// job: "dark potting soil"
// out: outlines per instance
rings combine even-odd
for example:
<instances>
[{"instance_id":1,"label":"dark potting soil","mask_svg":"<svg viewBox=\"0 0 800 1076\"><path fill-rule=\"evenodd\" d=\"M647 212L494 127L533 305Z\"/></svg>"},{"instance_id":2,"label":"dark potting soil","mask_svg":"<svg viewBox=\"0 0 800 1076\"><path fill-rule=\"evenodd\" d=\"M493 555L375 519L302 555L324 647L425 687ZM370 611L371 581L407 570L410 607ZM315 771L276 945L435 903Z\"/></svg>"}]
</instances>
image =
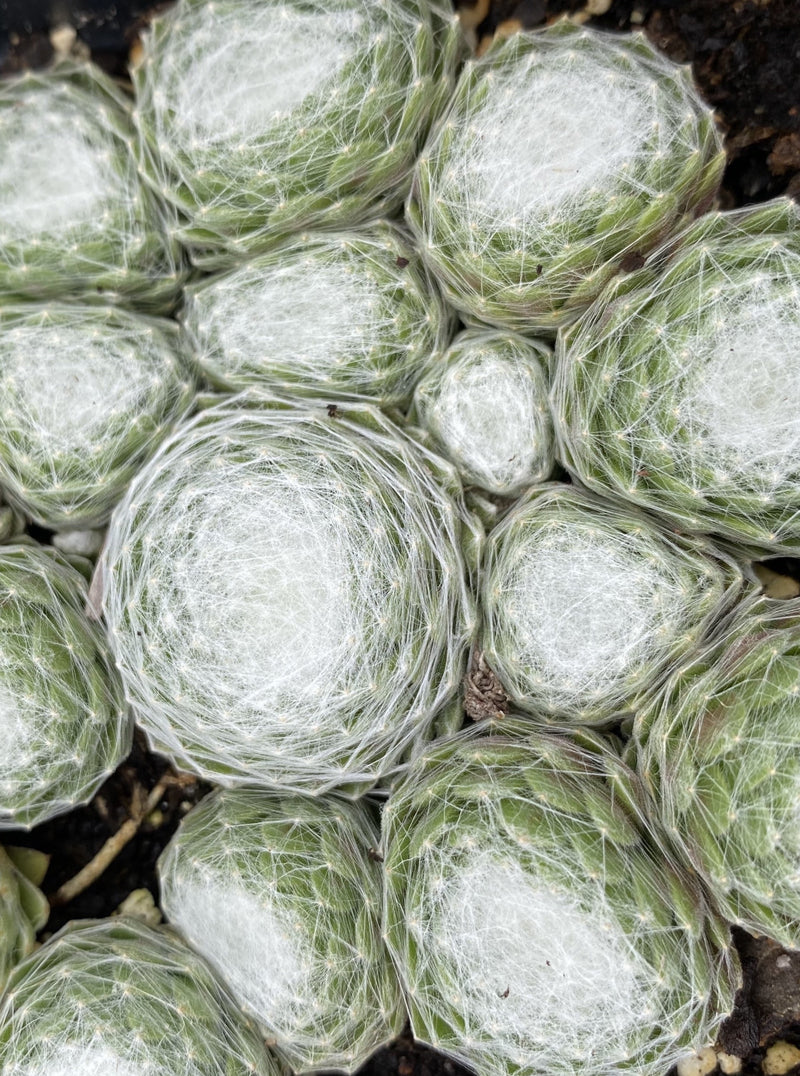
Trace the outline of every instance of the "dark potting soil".
<instances>
[{"instance_id":1,"label":"dark potting soil","mask_svg":"<svg viewBox=\"0 0 800 1076\"><path fill-rule=\"evenodd\" d=\"M497 30L539 26L567 12L589 25L621 31L641 28L671 59L691 64L700 90L716 110L726 138L728 161L721 199L724 208L746 205L785 193L800 199L800 0L571 0L465 0L460 6L480 45ZM150 14L166 5L137 0L0 0L0 76L47 64L55 56L50 31L65 24L75 28L78 43L110 74L124 78L128 53ZM43 888L51 895L82 869L131 816L139 813L148 794L171 769L166 761L150 753L139 734L132 753L89 804L26 833L3 834L4 843L30 845L49 853L51 860ZM743 1076L758 1074L767 1046L780 1038L800 1046L800 954L788 954L767 940L733 932L746 977L733 1014L724 1026L719 1042L727 1052L746 1058ZM210 789L203 782L185 777L166 786L163 795L104 873L74 899L54 907L43 938L71 919L110 916L133 891L147 889L158 899L155 863L181 819ZM361 1069L361 1076L459 1076L467 1071L447 1058L418 1044L407 1034L379 1052Z\"/></svg>"}]
</instances>

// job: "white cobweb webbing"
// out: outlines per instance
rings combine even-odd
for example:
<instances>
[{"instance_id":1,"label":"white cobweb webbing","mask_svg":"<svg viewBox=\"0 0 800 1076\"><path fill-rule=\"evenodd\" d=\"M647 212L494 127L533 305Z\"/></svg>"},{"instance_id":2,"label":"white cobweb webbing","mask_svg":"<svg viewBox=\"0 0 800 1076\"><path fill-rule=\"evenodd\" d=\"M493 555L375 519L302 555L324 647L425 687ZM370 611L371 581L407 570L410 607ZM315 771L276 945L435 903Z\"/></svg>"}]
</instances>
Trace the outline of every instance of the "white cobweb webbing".
<instances>
[{"instance_id":1,"label":"white cobweb webbing","mask_svg":"<svg viewBox=\"0 0 800 1076\"><path fill-rule=\"evenodd\" d=\"M562 457L578 479L598 492L609 491L673 520L684 532L720 534L737 542L771 548L775 554L795 551L800 518L797 484L800 437L800 251L797 242L798 208L787 199L776 199L762 207L708 214L685 229L676 242L661 249L621 296L609 288L604 309L593 308L559 341L553 400Z\"/></svg>"},{"instance_id":2,"label":"white cobweb webbing","mask_svg":"<svg viewBox=\"0 0 800 1076\"><path fill-rule=\"evenodd\" d=\"M356 10L298 11L296 5L277 4L227 11L210 4L191 12L191 31L181 36L173 53L168 48L162 56L162 82L169 88L170 134L176 144L193 149L261 137L265 128L287 114L319 89L341 69L353 51L363 20Z\"/></svg>"},{"instance_id":3,"label":"white cobweb webbing","mask_svg":"<svg viewBox=\"0 0 800 1076\"><path fill-rule=\"evenodd\" d=\"M430 888L430 933L424 944L432 946L452 977L455 1003L461 1005L478 1027L499 1037L507 1054L524 1056L529 1044L538 1043L543 1051L577 1059L591 1051L595 1038L613 1042L631 1036L647 1012L647 983L651 973L598 892L584 905L586 894L558 888L525 872L519 864L483 850L459 867L444 863Z\"/></svg>"},{"instance_id":4,"label":"white cobweb webbing","mask_svg":"<svg viewBox=\"0 0 800 1076\"><path fill-rule=\"evenodd\" d=\"M548 57L530 54L507 72L491 74L486 93L456 145L448 173L448 189L461 192L465 214L485 225L490 222L502 227L513 221L522 226L528 218L558 226L559 215L567 216L579 198L597 199L601 190L617 187L639 153L652 152L651 138L658 126L657 85L577 51Z\"/></svg>"},{"instance_id":5,"label":"white cobweb webbing","mask_svg":"<svg viewBox=\"0 0 800 1076\"><path fill-rule=\"evenodd\" d=\"M315 790L377 774L428 728L435 712L456 687L469 623L464 619L468 604L458 550L455 508L419 457L418 450L375 410L363 408L372 429L347 421L358 409L328 419L325 407L287 401L286 409L244 410L222 405L180 430L162 454L141 474L111 525L104 567L104 605L115 652L141 723L166 750L178 753L185 763L234 782L249 778L273 784L307 782Z\"/></svg>"},{"instance_id":6,"label":"white cobweb webbing","mask_svg":"<svg viewBox=\"0 0 800 1076\"><path fill-rule=\"evenodd\" d=\"M370 399L386 406L405 408L415 381L449 338L451 317L407 236L397 227L382 221L357 231L303 234L280 246L279 251L256 258L233 270L187 289L182 320L201 367L214 384L226 390L258 387Z\"/></svg>"},{"instance_id":7,"label":"white cobweb webbing","mask_svg":"<svg viewBox=\"0 0 800 1076\"><path fill-rule=\"evenodd\" d=\"M42 1050L43 1056L28 1064L12 1065L5 1071L14 1076L95 1076L156 1076L160 1069L144 1060L140 1062L120 1055L108 1048L99 1035L97 1041L82 1045L66 1044Z\"/></svg>"},{"instance_id":8,"label":"white cobweb webbing","mask_svg":"<svg viewBox=\"0 0 800 1076\"><path fill-rule=\"evenodd\" d=\"M33 238L41 234L60 234L91 221L95 215L101 217L106 202L120 198L119 184L107 151L89 122L55 90L48 95L30 95L18 109L0 110L0 136L3 146L0 164L0 240Z\"/></svg>"},{"instance_id":9,"label":"white cobweb webbing","mask_svg":"<svg viewBox=\"0 0 800 1076\"><path fill-rule=\"evenodd\" d=\"M291 1030L314 1002L310 979L313 970L303 923L277 910L268 890L262 899L235 877L226 880L218 871L182 872L172 880L169 895L169 913L171 921L204 956L221 969L238 1000L260 1020L275 1028Z\"/></svg>"}]
</instances>

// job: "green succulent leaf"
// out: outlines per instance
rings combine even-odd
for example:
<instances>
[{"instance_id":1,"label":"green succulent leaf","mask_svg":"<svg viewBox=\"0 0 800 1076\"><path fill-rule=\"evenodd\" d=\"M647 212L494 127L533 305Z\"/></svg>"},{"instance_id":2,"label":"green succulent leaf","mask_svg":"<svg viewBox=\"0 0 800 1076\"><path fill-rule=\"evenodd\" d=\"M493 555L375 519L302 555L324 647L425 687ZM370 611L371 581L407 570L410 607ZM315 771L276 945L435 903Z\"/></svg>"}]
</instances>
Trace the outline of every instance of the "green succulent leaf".
<instances>
[{"instance_id":1,"label":"green succulent leaf","mask_svg":"<svg viewBox=\"0 0 800 1076\"><path fill-rule=\"evenodd\" d=\"M163 907L171 923L215 966L237 999L296 1073L317 1070L355 1071L369 1055L399 1033L406 1017L397 980L380 932L381 869L372 854L379 844L378 827L368 805L329 797L321 799L278 795L251 788L218 792L190 813L158 862Z\"/></svg>"}]
</instances>

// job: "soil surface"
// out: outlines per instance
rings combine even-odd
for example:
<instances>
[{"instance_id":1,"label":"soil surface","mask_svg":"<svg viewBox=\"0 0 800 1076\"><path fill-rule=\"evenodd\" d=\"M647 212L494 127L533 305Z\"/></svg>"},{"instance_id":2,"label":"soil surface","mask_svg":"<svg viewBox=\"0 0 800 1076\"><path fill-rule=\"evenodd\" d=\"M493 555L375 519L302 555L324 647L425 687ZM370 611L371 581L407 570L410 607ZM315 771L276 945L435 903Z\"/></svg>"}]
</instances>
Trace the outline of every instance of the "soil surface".
<instances>
[{"instance_id":1,"label":"soil surface","mask_svg":"<svg viewBox=\"0 0 800 1076\"><path fill-rule=\"evenodd\" d=\"M728 161L721 201L724 209L762 201L784 192L800 199L800 0L517 0L479 0L459 5L479 49L496 33L542 25L566 13L585 24L621 31L641 29L672 59L691 64L701 92L716 110L726 137ZM184 814L210 789L200 781L175 775L166 761L148 752L140 735L129 758L105 783L90 804L27 833L4 834L4 843L35 846L52 856L44 888L50 896L84 867L129 818L141 816L143 802L166 776L163 798L144 816L133 839L122 848L106 871L74 899L54 907L43 938L71 919L111 915L135 890L149 890L157 900L156 861ZM49 63L59 50L92 57L112 75L124 78L128 54L149 14L161 6L141 0L0 0L0 74L5 75ZM744 1076L762 1072L762 1061L770 1044L781 1038L800 1046L800 954L788 954L767 940L756 940L740 932L734 936L745 970L745 984L719 1040L722 1049L745 1059ZM456 1076L467 1071L405 1035L373 1057L361 1071L363 1076ZM473 686L482 705L499 705L477 673Z\"/></svg>"}]
</instances>

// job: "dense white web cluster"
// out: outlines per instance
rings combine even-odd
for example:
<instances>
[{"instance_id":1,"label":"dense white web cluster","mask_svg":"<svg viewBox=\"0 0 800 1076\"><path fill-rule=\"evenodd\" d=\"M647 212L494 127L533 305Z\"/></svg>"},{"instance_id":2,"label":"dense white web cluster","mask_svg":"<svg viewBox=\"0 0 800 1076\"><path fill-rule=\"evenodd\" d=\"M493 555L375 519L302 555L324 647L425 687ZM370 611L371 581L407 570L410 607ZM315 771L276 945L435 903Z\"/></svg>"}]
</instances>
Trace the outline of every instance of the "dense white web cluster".
<instances>
[{"instance_id":1,"label":"dense white web cluster","mask_svg":"<svg viewBox=\"0 0 800 1076\"><path fill-rule=\"evenodd\" d=\"M405 406L422 371L448 342L453 320L407 237L396 227L380 224L359 232L303 236L281 246L279 252L262 256L226 274L187 289L183 321L201 368L217 387L230 390L258 386L295 392L366 398L387 407Z\"/></svg>"},{"instance_id":2,"label":"dense white web cluster","mask_svg":"<svg viewBox=\"0 0 800 1076\"><path fill-rule=\"evenodd\" d=\"M436 744L420 758L385 807L383 845L387 887L386 934L406 991L414 1034L487 1076L512 1072L590 1076L630 1070L642 1076L664 1072L684 1052L712 1038L731 1002L735 981L730 954L711 940L718 928L705 920L703 901L663 855L656 855L640 837L635 816L622 809L633 776L596 741L591 755L564 740L524 733L527 726L509 718L508 738L480 738L472 730Z\"/></svg>"},{"instance_id":3,"label":"dense white web cluster","mask_svg":"<svg viewBox=\"0 0 800 1076\"><path fill-rule=\"evenodd\" d=\"M97 295L160 312L172 306L183 274L169 232L173 220L140 181L132 145L133 133L126 99L95 65L80 66L63 65L50 72L30 72L0 85L0 280L2 291L28 298Z\"/></svg>"},{"instance_id":4,"label":"dense white web cluster","mask_svg":"<svg viewBox=\"0 0 800 1076\"><path fill-rule=\"evenodd\" d=\"M626 284L611 287L600 302L560 339L553 402L565 462L580 480L599 491L641 504L690 532L714 533L752 547L795 553L800 549L800 508L798 452L800 445L800 235L798 209L789 199L777 199L763 207L706 215L681 234L676 254L668 246Z\"/></svg>"},{"instance_id":5,"label":"dense white web cluster","mask_svg":"<svg viewBox=\"0 0 800 1076\"><path fill-rule=\"evenodd\" d=\"M41 857L45 865L42 870L43 875L49 857L26 849L5 849L0 845L0 995L4 989L10 970L34 949L37 932L45 926L50 912L48 900L22 868L26 865L25 856Z\"/></svg>"},{"instance_id":6,"label":"dense white web cluster","mask_svg":"<svg viewBox=\"0 0 800 1076\"><path fill-rule=\"evenodd\" d=\"M435 719L457 688L474 623L461 558L457 479L444 463L415 445L376 409L358 404L330 415L324 403L258 397L219 404L179 430L137 478L112 520L102 566L103 604L113 649L138 719L156 746L190 768L224 784L248 781L318 793L338 785L369 787L395 766L403 754L431 734Z\"/></svg>"},{"instance_id":7,"label":"dense white web cluster","mask_svg":"<svg viewBox=\"0 0 800 1076\"><path fill-rule=\"evenodd\" d=\"M189 366L177 350L176 327L168 321L141 317L110 307L50 304L6 307L0 313L0 484L13 503L39 524L55 529L97 527L106 521L129 481L190 403L194 388Z\"/></svg>"},{"instance_id":8,"label":"dense white web cluster","mask_svg":"<svg viewBox=\"0 0 800 1076\"><path fill-rule=\"evenodd\" d=\"M689 72L670 63L640 35L615 36L577 27L564 20L539 33L513 35L464 68L450 110L419 158L407 214L427 260L443 284L448 298L466 317L525 332L556 328L587 307L613 275L679 227L685 213L701 208L713 198L725 160L711 114L694 89Z\"/></svg>"},{"instance_id":9,"label":"dense white web cluster","mask_svg":"<svg viewBox=\"0 0 800 1076\"><path fill-rule=\"evenodd\" d=\"M800 947L800 766L797 745L800 734L800 633L796 601L779 610L792 613L788 628L769 624L769 609L758 617L747 611L732 619L730 636L673 675L656 701L637 715L634 730L638 768L653 795L655 824L666 827L682 857L692 863L706 882L723 916L754 934L766 934L793 950Z\"/></svg>"},{"instance_id":10,"label":"dense white web cluster","mask_svg":"<svg viewBox=\"0 0 800 1076\"><path fill-rule=\"evenodd\" d=\"M312 6L297 0L220 0L212 4L181 0L145 36L143 60L134 73L143 165L155 187L181 211L187 222L180 232L198 264L230 264L230 255L264 250L307 227L343 228L388 214L403 200L413 162L431 123L451 94L460 41L456 17L428 0L384 0L366 5L356 0L322 0Z\"/></svg>"},{"instance_id":11,"label":"dense white web cluster","mask_svg":"<svg viewBox=\"0 0 800 1076\"><path fill-rule=\"evenodd\" d=\"M535 483L548 479L553 467L553 427L549 408L546 364L551 352L544 344L507 333L469 329L459 335L442 357L423 377L415 390L411 418L430 433L438 449L455 464L465 485L474 485L499 496L514 496Z\"/></svg>"},{"instance_id":12,"label":"dense white web cluster","mask_svg":"<svg viewBox=\"0 0 800 1076\"><path fill-rule=\"evenodd\" d=\"M381 868L370 856L380 841L370 806L328 797L319 800L273 794L249 788L219 792L190 813L158 862L163 906L170 921L220 973L239 1003L253 1017L294 1072L321 1070L354 1071L372 1052L400 1032L405 1018L399 987L380 933Z\"/></svg>"},{"instance_id":13,"label":"dense white web cluster","mask_svg":"<svg viewBox=\"0 0 800 1076\"><path fill-rule=\"evenodd\" d=\"M280 1076L281 1069L248 1021L236 1009L203 960L170 931L152 929L134 919L72 922L14 972L0 1010L0 1065L5 1076L164 1076Z\"/></svg>"},{"instance_id":14,"label":"dense white web cluster","mask_svg":"<svg viewBox=\"0 0 800 1076\"><path fill-rule=\"evenodd\" d=\"M534 489L514 506L488 537L482 576L480 647L515 704L547 723L602 724L632 708L657 687L664 673L701 643L742 589L742 572L731 559L708 544L669 534L635 511L607 504L571 486L549 484Z\"/></svg>"},{"instance_id":15,"label":"dense white web cluster","mask_svg":"<svg viewBox=\"0 0 800 1076\"><path fill-rule=\"evenodd\" d=\"M87 595L85 580L54 552L31 544L0 546L0 758L0 829L30 827L86 801L131 749L132 726L102 630L87 620L84 611Z\"/></svg>"}]
</instances>

